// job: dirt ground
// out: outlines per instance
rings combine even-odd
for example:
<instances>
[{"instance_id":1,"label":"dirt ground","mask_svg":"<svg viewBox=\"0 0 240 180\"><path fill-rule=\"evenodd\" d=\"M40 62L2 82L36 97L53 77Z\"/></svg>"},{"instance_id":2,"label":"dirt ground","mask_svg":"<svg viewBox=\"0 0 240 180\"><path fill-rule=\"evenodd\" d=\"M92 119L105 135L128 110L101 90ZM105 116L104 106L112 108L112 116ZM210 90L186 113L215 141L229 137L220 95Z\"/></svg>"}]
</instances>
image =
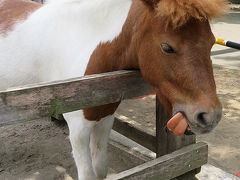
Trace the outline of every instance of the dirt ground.
<instances>
[{"instance_id":1,"label":"dirt ground","mask_svg":"<svg viewBox=\"0 0 240 180\"><path fill-rule=\"evenodd\" d=\"M44 120L38 120L23 124L18 124L0 127L0 180L30 179L39 180L56 180L76 178L76 169L71 154L71 147L68 138L68 130L66 126L46 119ZM220 98L224 108L222 121L212 133L203 135L197 137L198 141L206 141L209 145L209 163L218 167L230 173L235 174L240 171L240 145L239 141L240 137L240 77L240 71L220 67L216 66L214 69L218 92ZM147 131L154 133L155 107L155 96L145 98L136 100L128 100L122 103L118 109L117 113L133 120L137 126L140 126ZM118 171L124 170L116 165L120 163L127 169L132 166L130 162L124 162L114 153L114 149L110 148L110 167Z\"/></svg>"},{"instance_id":2,"label":"dirt ground","mask_svg":"<svg viewBox=\"0 0 240 180\"><path fill-rule=\"evenodd\" d=\"M226 171L230 173L235 174L240 171L240 126L240 78L239 80L240 75L240 71L238 70L215 68L216 81L217 85L217 91L223 106L223 118L217 127L211 134L207 135L203 135L196 137L200 141L206 141L209 145L209 163Z\"/></svg>"}]
</instances>

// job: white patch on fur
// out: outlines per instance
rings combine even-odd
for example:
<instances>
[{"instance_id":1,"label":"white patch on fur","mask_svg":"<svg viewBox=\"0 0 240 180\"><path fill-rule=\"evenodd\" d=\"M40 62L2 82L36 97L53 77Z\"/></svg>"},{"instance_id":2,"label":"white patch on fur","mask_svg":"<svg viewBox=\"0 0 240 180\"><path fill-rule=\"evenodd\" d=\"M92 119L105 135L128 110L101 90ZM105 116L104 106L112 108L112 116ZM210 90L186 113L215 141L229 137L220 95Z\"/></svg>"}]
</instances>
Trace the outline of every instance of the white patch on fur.
<instances>
[{"instance_id":1,"label":"white patch on fur","mask_svg":"<svg viewBox=\"0 0 240 180\"><path fill-rule=\"evenodd\" d=\"M33 83L50 81L71 78L81 76L84 74L90 55L100 42L110 41L114 39L121 31L129 10L132 0L64 0L56 3L49 3L33 13L24 22L20 22L15 26L14 30L8 33L6 37L0 35L0 90L12 87ZM97 179L93 172L92 164L89 145L91 131L96 122L88 122L84 117L82 111L77 111L64 114L64 116L67 121L70 131L70 139L73 150L73 156L77 165L79 179L90 180ZM105 139L102 146L104 151L100 151L93 148L93 154L106 154L105 149L105 145L108 138L108 131L113 122L109 121L105 128L107 129L101 137ZM95 169L99 167L99 162L105 162L105 159L94 159ZM94 134L93 142L98 142ZM97 128L97 134L101 130Z\"/></svg>"},{"instance_id":2,"label":"white patch on fur","mask_svg":"<svg viewBox=\"0 0 240 180\"><path fill-rule=\"evenodd\" d=\"M90 140L90 136L92 129L96 123L95 121L91 122L92 121L87 121L84 117L82 110L78 111L64 114L64 118L65 118L68 124L70 135L69 133L70 140L72 147L72 151L75 162L77 167L78 173L78 179L81 180L92 180L96 179L96 177L93 171L90 150L89 146Z\"/></svg>"},{"instance_id":3,"label":"white patch on fur","mask_svg":"<svg viewBox=\"0 0 240 180\"><path fill-rule=\"evenodd\" d=\"M106 116L108 117L103 118L98 122L97 123L92 130L91 136L90 145L92 160L93 169L98 178L104 179L107 175L108 166L107 165L107 148L110 132L112 128L114 120L114 116L112 115Z\"/></svg>"},{"instance_id":4,"label":"white patch on fur","mask_svg":"<svg viewBox=\"0 0 240 180\"><path fill-rule=\"evenodd\" d=\"M0 0L0 6L1 8L6 0Z\"/></svg>"},{"instance_id":5,"label":"white patch on fur","mask_svg":"<svg viewBox=\"0 0 240 180\"><path fill-rule=\"evenodd\" d=\"M8 33L7 37L0 36L0 85L0 89L27 84L48 81L58 80L80 76L84 74L90 55L100 42L111 41L120 33L126 18L131 4L131 0L64 0L57 3L49 3L33 13L28 19L23 22L16 25L13 31Z\"/></svg>"}]
</instances>

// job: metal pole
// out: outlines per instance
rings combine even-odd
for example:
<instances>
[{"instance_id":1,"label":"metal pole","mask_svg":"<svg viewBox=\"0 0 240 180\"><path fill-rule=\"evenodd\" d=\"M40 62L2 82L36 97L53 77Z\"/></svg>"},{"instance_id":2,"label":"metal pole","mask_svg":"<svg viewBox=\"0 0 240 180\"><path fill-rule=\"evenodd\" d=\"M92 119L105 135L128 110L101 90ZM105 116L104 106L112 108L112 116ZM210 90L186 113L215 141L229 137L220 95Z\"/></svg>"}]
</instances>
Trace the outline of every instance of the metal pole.
<instances>
[{"instance_id":1,"label":"metal pole","mask_svg":"<svg viewBox=\"0 0 240 180\"><path fill-rule=\"evenodd\" d=\"M224 40L220 38L216 38L216 44L217 44L225 46L236 49L240 50L240 44L235 42L229 41Z\"/></svg>"}]
</instances>

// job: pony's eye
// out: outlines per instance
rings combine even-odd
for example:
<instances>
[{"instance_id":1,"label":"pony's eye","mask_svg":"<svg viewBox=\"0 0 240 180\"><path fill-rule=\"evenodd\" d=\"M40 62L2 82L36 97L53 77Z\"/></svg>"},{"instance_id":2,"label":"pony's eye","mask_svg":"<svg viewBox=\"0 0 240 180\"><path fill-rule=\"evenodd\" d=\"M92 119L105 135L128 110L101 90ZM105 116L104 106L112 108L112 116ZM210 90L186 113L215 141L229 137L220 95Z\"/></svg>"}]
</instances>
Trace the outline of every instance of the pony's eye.
<instances>
[{"instance_id":1,"label":"pony's eye","mask_svg":"<svg viewBox=\"0 0 240 180\"><path fill-rule=\"evenodd\" d=\"M174 49L169 45L167 43L164 43L160 44L160 46L163 52L165 53L172 54L176 53Z\"/></svg>"}]
</instances>

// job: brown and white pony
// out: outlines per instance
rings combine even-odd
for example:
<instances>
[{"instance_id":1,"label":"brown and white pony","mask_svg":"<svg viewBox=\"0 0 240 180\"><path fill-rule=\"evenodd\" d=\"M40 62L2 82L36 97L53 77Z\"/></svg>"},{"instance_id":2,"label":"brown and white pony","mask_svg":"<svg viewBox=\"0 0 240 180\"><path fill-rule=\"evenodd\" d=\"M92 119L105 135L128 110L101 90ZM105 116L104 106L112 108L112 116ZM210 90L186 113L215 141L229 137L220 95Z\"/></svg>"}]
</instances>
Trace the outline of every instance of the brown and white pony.
<instances>
[{"instance_id":1,"label":"brown and white pony","mask_svg":"<svg viewBox=\"0 0 240 180\"><path fill-rule=\"evenodd\" d=\"M161 101L173 115L181 111L194 133L203 133L211 131L217 124L221 118L221 105L217 97L210 54L211 49L215 41L208 20L224 13L226 9L226 2L222 0L85 0L53 0L44 6L27 0L0 0L0 89L31 83L63 79L86 75L125 69L140 69L143 76L159 95ZM77 168L79 179L93 179L106 177L107 171L106 163L107 159L106 153L108 138L114 119L112 115L119 104L116 103L64 114L70 130L70 139Z\"/></svg>"}]
</instances>

